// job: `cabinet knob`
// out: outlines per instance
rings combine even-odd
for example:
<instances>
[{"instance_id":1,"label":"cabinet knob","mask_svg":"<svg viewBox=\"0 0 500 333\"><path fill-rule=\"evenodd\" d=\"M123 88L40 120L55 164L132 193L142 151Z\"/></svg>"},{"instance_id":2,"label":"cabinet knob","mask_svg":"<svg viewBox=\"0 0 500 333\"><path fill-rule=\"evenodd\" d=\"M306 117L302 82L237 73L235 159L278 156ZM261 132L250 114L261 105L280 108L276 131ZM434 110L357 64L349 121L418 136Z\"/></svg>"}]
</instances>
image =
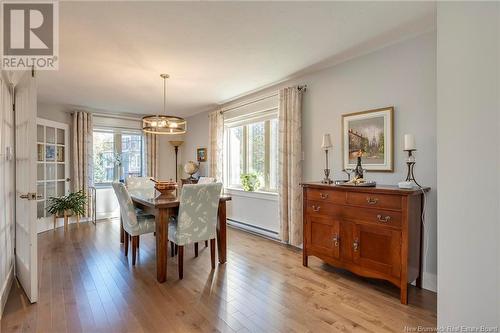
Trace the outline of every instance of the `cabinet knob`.
<instances>
[{"instance_id":1,"label":"cabinet knob","mask_svg":"<svg viewBox=\"0 0 500 333\"><path fill-rule=\"evenodd\" d=\"M357 239L355 239L353 243L353 248L354 252L357 252L359 249L359 240Z\"/></svg>"},{"instance_id":2,"label":"cabinet knob","mask_svg":"<svg viewBox=\"0 0 500 333\"><path fill-rule=\"evenodd\" d=\"M320 193L320 198L324 200L325 199L327 199L329 195L327 194L329 193Z\"/></svg>"},{"instance_id":3,"label":"cabinet knob","mask_svg":"<svg viewBox=\"0 0 500 333\"><path fill-rule=\"evenodd\" d=\"M334 246L337 247L339 246L340 238L337 233L335 233L333 238Z\"/></svg>"},{"instance_id":4,"label":"cabinet knob","mask_svg":"<svg viewBox=\"0 0 500 333\"><path fill-rule=\"evenodd\" d=\"M320 210L320 206L312 205L312 208L314 212L319 212Z\"/></svg>"},{"instance_id":5,"label":"cabinet knob","mask_svg":"<svg viewBox=\"0 0 500 333\"><path fill-rule=\"evenodd\" d=\"M368 204L370 205L374 205L377 204L378 200L377 198L369 197L366 198Z\"/></svg>"},{"instance_id":6,"label":"cabinet knob","mask_svg":"<svg viewBox=\"0 0 500 333\"><path fill-rule=\"evenodd\" d=\"M377 216L378 221L384 223L388 223L390 221L391 217L387 215L387 216L382 217L381 213L380 215L379 213Z\"/></svg>"}]
</instances>

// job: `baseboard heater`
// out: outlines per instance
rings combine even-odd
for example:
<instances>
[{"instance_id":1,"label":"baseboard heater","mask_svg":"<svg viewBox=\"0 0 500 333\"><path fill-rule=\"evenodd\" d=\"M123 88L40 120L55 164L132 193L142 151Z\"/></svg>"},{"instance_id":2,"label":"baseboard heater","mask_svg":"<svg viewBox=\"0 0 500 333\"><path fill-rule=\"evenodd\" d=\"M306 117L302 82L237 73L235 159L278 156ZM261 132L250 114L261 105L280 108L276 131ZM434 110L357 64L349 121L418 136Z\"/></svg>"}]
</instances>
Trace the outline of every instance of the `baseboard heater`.
<instances>
[{"instance_id":1,"label":"baseboard heater","mask_svg":"<svg viewBox=\"0 0 500 333\"><path fill-rule=\"evenodd\" d=\"M279 240L279 235L277 232L260 227L249 224L231 219L227 218L227 223L231 226L235 228L243 230L254 234L275 240Z\"/></svg>"}]
</instances>

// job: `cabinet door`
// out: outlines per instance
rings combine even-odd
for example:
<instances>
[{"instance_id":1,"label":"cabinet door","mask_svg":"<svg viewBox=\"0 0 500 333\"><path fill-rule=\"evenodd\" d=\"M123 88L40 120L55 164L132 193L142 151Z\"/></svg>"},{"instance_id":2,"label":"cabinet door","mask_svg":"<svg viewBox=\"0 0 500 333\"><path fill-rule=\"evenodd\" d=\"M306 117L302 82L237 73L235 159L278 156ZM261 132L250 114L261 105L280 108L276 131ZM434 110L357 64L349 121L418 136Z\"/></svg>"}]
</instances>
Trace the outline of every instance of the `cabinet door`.
<instances>
[{"instance_id":1,"label":"cabinet door","mask_svg":"<svg viewBox=\"0 0 500 333\"><path fill-rule=\"evenodd\" d=\"M354 224L354 228L352 248L353 254L353 261L357 264L363 267L386 275L390 275L396 277L400 277L401 271L401 232L399 231L377 226L358 224Z\"/></svg>"},{"instance_id":2,"label":"cabinet door","mask_svg":"<svg viewBox=\"0 0 500 333\"><path fill-rule=\"evenodd\" d=\"M339 232L339 221L327 217L307 216L307 237L306 239L308 248L320 254L339 259L339 247L340 243Z\"/></svg>"}]
</instances>

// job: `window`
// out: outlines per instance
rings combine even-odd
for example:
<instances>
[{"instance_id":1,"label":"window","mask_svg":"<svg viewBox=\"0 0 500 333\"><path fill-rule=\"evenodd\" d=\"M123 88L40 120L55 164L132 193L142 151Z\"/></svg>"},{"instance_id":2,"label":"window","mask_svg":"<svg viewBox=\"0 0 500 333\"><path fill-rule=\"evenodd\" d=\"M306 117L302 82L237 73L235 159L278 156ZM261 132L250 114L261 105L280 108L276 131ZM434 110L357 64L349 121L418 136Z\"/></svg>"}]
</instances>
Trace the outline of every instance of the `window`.
<instances>
[{"instance_id":1,"label":"window","mask_svg":"<svg viewBox=\"0 0 500 333\"><path fill-rule=\"evenodd\" d=\"M251 121L226 123L226 134L225 157L227 162L226 181L229 187L240 188L241 184L240 175L249 173L256 175L259 180L260 186L259 190L273 192L277 191L277 181L278 169L277 165L278 131L278 121L275 114L274 115L265 117Z\"/></svg>"},{"instance_id":2,"label":"window","mask_svg":"<svg viewBox=\"0 0 500 333\"><path fill-rule=\"evenodd\" d=\"M143 175L143 135L139 132L132 132L108 130L94 130L93 137L94 167L94 182L97 184L105 184L132 176L133 177L138 177Z\"/></svg>"}]
</instances>

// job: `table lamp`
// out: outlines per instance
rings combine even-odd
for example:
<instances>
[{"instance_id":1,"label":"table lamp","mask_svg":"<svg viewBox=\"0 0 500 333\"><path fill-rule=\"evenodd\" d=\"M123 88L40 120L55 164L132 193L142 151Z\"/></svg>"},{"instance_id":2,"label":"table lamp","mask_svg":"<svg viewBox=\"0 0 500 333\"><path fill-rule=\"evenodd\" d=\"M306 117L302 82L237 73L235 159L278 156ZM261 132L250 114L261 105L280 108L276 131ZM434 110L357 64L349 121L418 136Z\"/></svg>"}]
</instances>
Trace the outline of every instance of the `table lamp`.
<instances>
[{"instance_id":1,"label":"table lamp","mask_svg":"<svg viewBox=\"0 0 500 333\"><path fill-rule=\"evenodd\" d=\"M328 157L328 151L332 146L330 135L331 134L324 134L323 137L321 148L325 150L325 167L324 171L325 177L322 181L322 183L327 184L332 184L333 182L329 177L330 173Z\"/></svg>"}]
</instances>

